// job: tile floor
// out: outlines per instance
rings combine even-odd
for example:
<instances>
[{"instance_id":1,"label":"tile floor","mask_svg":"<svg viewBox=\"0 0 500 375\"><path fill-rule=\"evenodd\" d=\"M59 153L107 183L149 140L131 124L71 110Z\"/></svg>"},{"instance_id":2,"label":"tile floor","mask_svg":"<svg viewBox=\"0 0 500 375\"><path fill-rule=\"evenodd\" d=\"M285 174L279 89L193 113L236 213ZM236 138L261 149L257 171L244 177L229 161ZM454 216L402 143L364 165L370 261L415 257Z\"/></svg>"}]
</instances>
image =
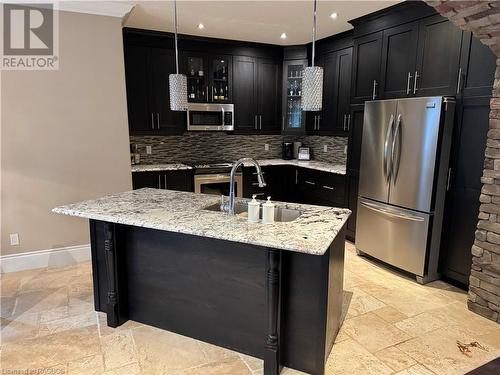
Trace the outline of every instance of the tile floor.
<instances>
[{"instance_id":1,"label":"tile floor","mask_svg":"<svg viewBox=\"0 0 500 375\"><path fill-rule=\"evenodd\" d=\"M117 329L107 328L104 315L93 311L90 262L63 268L50 268L1 275L1 328L0 365L3 374L12 369L47 369L42 373L69 374L252 375L262 374L262 361L188 338L130 321ZM345 321L328 360L326 374L377 374L406 374L411 375L462 374L500 356L500 326L467 311L465 293L443 282L436 282L422 286L355 254L352 244L347 243L345 271ZM472 347L469 353L461 354L456 342L466 344L478 341L481 347ZM301 372L285 369L283 375L297 375Z\"/></svg>"}]
</instances>

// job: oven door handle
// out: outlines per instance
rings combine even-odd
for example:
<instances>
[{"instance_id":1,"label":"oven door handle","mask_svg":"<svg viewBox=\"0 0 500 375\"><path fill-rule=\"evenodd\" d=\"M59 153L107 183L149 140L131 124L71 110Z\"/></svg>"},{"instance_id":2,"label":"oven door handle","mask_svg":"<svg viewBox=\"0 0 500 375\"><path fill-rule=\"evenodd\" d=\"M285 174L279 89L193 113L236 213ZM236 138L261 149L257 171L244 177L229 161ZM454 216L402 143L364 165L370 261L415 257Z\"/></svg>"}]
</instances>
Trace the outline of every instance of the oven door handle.
<instances>
[{"instance_id":1,"label":"oven door handle","mask_svg":"<svg viewBox=\"0 0 500 375\"><path fill-rule=\"evenodd\" d=\"M225 113L224 108L221 108L222 114L222 127L226 126L225 125Z\"/></svg>"}]
</instances>

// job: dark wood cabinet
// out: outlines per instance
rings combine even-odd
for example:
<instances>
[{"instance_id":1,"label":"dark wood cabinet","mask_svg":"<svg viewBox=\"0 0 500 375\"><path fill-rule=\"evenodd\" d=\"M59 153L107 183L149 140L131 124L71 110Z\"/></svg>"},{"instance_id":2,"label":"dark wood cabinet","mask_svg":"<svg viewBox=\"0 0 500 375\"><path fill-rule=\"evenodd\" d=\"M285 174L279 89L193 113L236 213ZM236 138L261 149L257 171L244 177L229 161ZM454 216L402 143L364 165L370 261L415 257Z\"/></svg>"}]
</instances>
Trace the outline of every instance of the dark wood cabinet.
<instances>
[{"instance_id":1,"label":"dark wood cabinet","mask_svg":"<svg viewBox=\"0 0 500 375\"><path fill-rule=\"evenodd\" d=\"M382 59L381 80L381 96L386 99L403 97L411 95L413 91L413 80L415 71L417 52L418 30L418 22L412 22L383 31Z\"/></svg>"},{"instance_id":2,"label":"dark wood cabinet","mask_svg":"<svg viewBox=\"0 0 500 375\"><path fill-rule=\"evenodd\" d=\"M165 189L183 191L193 192L193 176L191 170L180 170L176 171L165 171L143 172L133 172L132 177L133 189L139 189L147 187L150 188Z\"/></svg>"},{"instance_id":3,"label":"dark wood cabinet","mask_svg":"<svg viewBox=\"0 0 500 375\"><path fill-rule=\"evenodd\" d=\"M413 87L414 87L413 93L418 96L449 95L455 95L457 90L460 50L462 37L462 31L446 19L438 15L426 18L419 23L419 32L417 52L417 61Z\"/></svg>"},{"instance_id":4,"label":"dark wood cabinet","mask_svg":"<svg viewBox=\"0 0 500 375\"><path fill-rule=\"evenodd\" d=\"M244 56L233 56L233 70L234 74L233 83L233 94L235 109L235 131L241 133L251 133L255 134L266 133L280 133L281 123L279 119L280 115L280 110L281 72L280 67L281 63L274 60L257 58Z\"/></svg>"},{"instance_id":5,"label":"dark wood cabinet","mask_svg":"<svg viewBox=\"0 0 500 375\"><path fill-rule=\"evenodd\" d=\"M270 195L271 199L277 201L294 201L295 168L288 166L264 166L262 169L266 183L266 187L262 188L258 186L258 182L254 167L247 167L243 168L243 196L246 198L251 198L253 194L257 195L257 199L265 200Z\"/></svg>"},{"instance_id":6,"label":"dark wood cabinet","mask_svg":"<svg viewBox=\"0 0 500 375\"><path fill-rule=\"evenodd\" d=\"M124 58L125 64L127 102L129 128L131 133L147 131L154 131L154 118L153 114L150 110L149 95L149 75L148 64L149 48L140 46L130 45L125 45L124 50L125 54Z\"/></svg>"},{"instance_id":7,"label":"dark wood cabinet","mask_svg":"<svg viewBox=\"0 0 500 375\"><path fill-rule=\"evenodd\" d=\"M459 72L459 77L457 93L466 97L489 96L492 94L492 83L494 79L494 74L496 67L496 57L490 49L490 48L483 44L469 32L463 32L462 43Z\"/></svg>"},{"instance_id":8,"label":"dark wood cabinet","mask_svg":"<svg viewBox=\"0 0 500 375\"><path fill-rule=\"evenodd\" d=\"M346 189L345 182L345 176L337 174L301 168L297 168L296 187L296 198L298 202L306 204L340 207L346 207L345 200L345 193Z\"/></svg>"},{"instance_id":9,"label":"dark wood cabinet","mask_svg":"<svg viewBox=\"0 0 500 375\"><path fill-rule=\"evenodd\" d=\"M371 100L379 98L380 94L380 73L382 50L382 38L383 34L381 31L358 38L354 40L352 84L352 90L351 103L361 103L367 100Z\"/></svg>"},{"instance_id":10,"label":"dark wood cabinet","mask_svg":"<svg viewBox=\"0 0 500 375\"><path fill-rule=\"evenodd\" d=\"M152 134L178 134L183 132L185 128L185 113L171 111L169 100L169 84L168 76L175 71L173 50L169 49L131 45L125 45L125 65L129 127L131 135Z\"/></svg>"},{"instance_id":11,"label":"dark wood cabinet","mask_svg":"<svg viewBox=\"0 0 500 375\"><path fill-rule=\"evenodd\" d=\"M307 59L299 59L297 60L285 60L283 64L283 68L282 113L282 133L291 135L302 134L305 132L306 118L306 112L303 112L301 108L302 82L303 69L307 66Z\"/></svg>"},{"instance_id":12,"label":"dark wood cabinet","mask_svg":"<svg viewBox=\"0 0 500 375\"><path fill-rule=\"evenodd\" d=\"M472 258L469 252L474 241L480 202L481 184L480 179L482 175L487 134L489 126L489 97L477 97L475 98L465 98L458 103L456 115L458 119L455 130L451 164L450 162L451 175L446 205L445 226L443 233L443 244L441 254L441 272L444 276L467 286Z\"/></svg>"},{"instance_id":13,"label":"dark wood cabinet","mask_svg":"<svg viewBox=\"0 0 500 375\"><path fill-rule=\"evenodd\" d=\"M187 77L188 102L217 103L232 103L232 57L227 55L192 52L183 52L181 70Z\"/></svg>"},{"instance_id":14,"label":"dark wood cabinet","mask_svg":"<svg viewBox=\"0 0 500 375\"><path fill-rule=\"evenodd\" d=\"M347 196L347 207L352 211L351 215L348 220L347 225L346 238L354 242L355 240L356 227L357 211L358 197L359 177L353 175L347 177L347 187L348 191Z\"/></svg>"}]
</instances>

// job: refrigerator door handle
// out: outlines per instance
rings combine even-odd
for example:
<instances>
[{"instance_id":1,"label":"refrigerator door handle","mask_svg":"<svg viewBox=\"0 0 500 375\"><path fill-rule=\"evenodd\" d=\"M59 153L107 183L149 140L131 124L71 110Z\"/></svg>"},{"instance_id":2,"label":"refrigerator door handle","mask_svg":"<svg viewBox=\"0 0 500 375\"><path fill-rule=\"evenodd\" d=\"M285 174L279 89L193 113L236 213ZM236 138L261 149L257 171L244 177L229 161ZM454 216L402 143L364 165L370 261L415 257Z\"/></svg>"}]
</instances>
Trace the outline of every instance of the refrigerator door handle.
<instances>
[{"instance_id":1,"label":"refrigerator door handle","mask_svg":"<svg viewBox=\"0 0 500 375\"><path fill-rule=\"evenodd\" d=\"M388 164L388 153L389 139L391 135L394 122L394 115L391 114L391 115L387 129L384 145L383 154L383 164L384 162L383 169L384 175L387 181L390 179L390 169L387 164Z\"/></svg>"},{"instance_id":2,"label":"refrigerator door handle","mask_svg":"<svg viewBox=\"0 0 500 375\"><path fill-rule=\"evenodd\" d=\"M393 182L395 184L399 168L401 152L401 131L400 133L401 125L401 118L403 117L399 114L396 122L396 126L392 142L391 155L391 174L393 178ZM398 142L397 147L398 152L397 153L397 158L395 158L396 154L396 142Z\"/></svg>"},{"instance_id":3,"label":"refrigerator door handle","mask_svg":"<svg viewBox=\"0 0 500 375\"><path fill-rule=\"evenodd\" d=\"M369 209L382 214L390 217L419 222L423 222L425 220L424 218L400 212L393 212L390 210L385 209L376 204L363 201L360 201L360 204L365 207Z\"/></svg>"}]
</instances>

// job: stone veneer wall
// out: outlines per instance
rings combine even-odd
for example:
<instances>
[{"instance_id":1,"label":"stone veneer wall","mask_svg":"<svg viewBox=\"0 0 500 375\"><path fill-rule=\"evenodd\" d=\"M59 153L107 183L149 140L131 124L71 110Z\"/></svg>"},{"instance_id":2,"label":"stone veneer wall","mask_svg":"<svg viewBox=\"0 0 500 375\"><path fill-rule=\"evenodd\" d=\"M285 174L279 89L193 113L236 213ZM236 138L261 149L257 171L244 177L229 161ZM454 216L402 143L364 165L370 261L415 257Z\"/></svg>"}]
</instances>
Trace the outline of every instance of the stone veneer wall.
<instances>
[{"instance_id":1,"label":"stone veneer wall","mask_svg":"<svg viewBox=\"0 0 500 375\"><path fill-rule=\"evenodd\" d=\"M295 137L275 135L232 135L224 133L200 132L192 132L177 136L130 136L130 142L138 144L141 162L146 164L155 163L204 161L227 160L234 160L244 157L252 157L258 159L282 158L282 141L299 141L312 148L313 159L338 164L346 165L346 154L347 138L323 136L307 136ZM152 146L152 155L146 154L146 145ZM269 150L266 151L264 145L269 143ZM323 145L327 145L327 152L323 151Z\"/></svg>"},{"instance_id":2,"label":"stone veneer wall","mask_svg":"<svg viewBox=\"0 0 500 375\"><path fill-rule=\"evenodd\" d=\"M480 180L483 184L480 200L481 203L475 240L472 250L472 261L468 301L468 306L470 310L500 323L500 59L497 59L497 66L491 102L489 130L487 138L483 176ZM463 30L470 31L484 44L490 47L498 58L500 54L500 1L425 1Z\"/></svg>"}]
</instances>

